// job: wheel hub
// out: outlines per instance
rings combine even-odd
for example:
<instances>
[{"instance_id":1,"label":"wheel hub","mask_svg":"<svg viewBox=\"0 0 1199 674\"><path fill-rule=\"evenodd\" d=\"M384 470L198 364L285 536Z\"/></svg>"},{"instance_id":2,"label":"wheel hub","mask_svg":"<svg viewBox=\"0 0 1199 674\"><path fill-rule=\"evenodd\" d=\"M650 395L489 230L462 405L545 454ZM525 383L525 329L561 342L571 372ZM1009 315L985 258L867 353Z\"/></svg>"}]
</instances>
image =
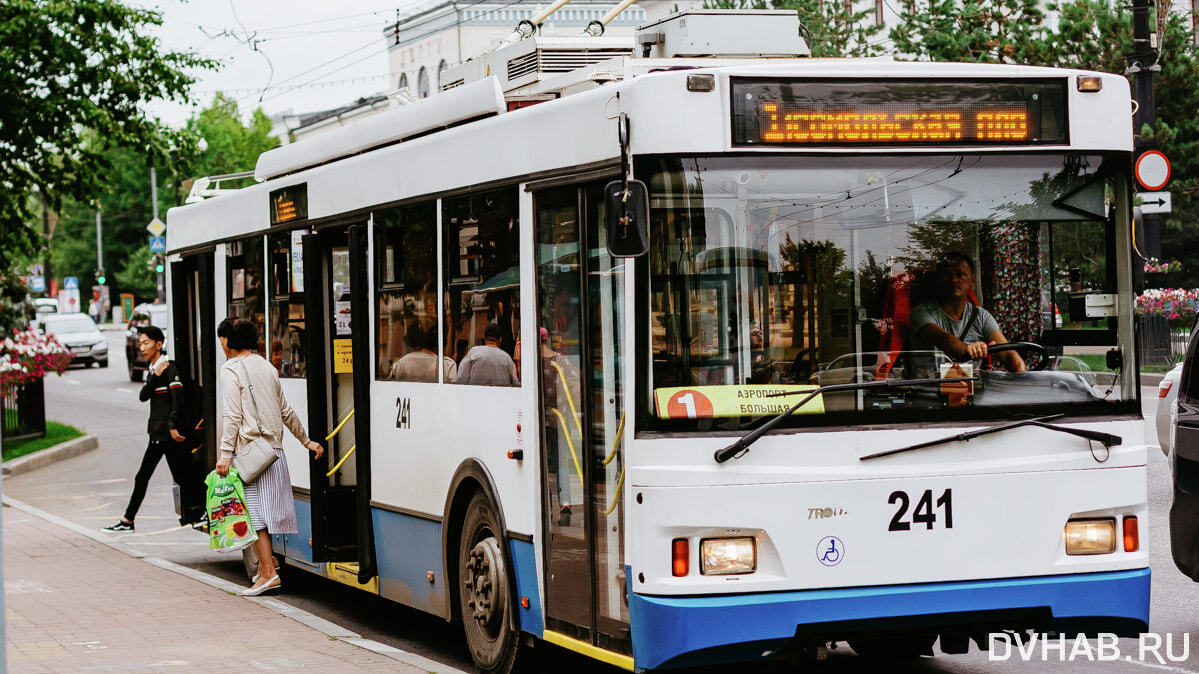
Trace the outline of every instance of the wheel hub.
<instances>
[{"instance_id":1,"label":"wheel hub","mask_svg":"<svg viewBox=\"0 0 1199 674\"><path fill-rule=\"evenodd\" d=\"M466 561L463 577L463 589L474 620L489 633L496 633L499 621L503 614L503 606L507 596L506 578L501 551L495 537L487 537L477 543L471 550Z\"/></svg>"}]
</instances>

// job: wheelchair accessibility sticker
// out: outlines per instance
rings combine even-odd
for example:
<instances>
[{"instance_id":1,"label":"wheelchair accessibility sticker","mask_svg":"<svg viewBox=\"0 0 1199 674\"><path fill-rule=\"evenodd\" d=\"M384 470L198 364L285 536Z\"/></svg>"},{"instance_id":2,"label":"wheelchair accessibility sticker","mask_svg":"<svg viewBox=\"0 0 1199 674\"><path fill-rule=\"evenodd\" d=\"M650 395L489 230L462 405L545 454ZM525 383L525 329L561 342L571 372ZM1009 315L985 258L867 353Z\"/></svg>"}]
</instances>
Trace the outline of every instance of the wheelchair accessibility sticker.
<instances>
[{"instance_id":1,"label":"wheelchair accessibility sticker","mask_svg":"<svg viewBox=\"0 0 1199 674\"><path fill-rule=\"evenodd\" d=\"M827 536L819 541L817 548L817 557L821 564L828 566L835 566L841 562L845 553L844 543L838 538L834 536Z\"/></svg>"}]
</instances>

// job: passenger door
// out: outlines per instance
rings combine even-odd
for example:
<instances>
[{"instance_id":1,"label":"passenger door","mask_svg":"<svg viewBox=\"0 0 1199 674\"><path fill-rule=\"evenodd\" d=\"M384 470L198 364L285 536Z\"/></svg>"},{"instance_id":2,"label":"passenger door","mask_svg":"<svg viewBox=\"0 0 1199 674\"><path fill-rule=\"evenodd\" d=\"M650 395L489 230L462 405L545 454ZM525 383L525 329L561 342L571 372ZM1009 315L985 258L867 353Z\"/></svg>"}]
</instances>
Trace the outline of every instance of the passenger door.
<instances>
[{"instance_id":1,"label":"passenger door","mask_svg":"<svg viewBox=\"0 0 1199 674\"><path fill-rule=\"evenodd\" d=\"M578 186L556 187L535 193L536 251L541 366L539 379L546 573L546 639L552 642L563 636L610 651L631 654L624 559L622 494L624 464L619 438L624 425L621 350L624 292L623 265L608 254L602 223L602 182ZM527 347L525 358L538 351Z\"/></svg>"},{"instance_id":2,"label":"passenger door","mask_svg":"<svg viewBox=\"0 0 1199 674\"><path fill-rule=\"evenodd\" d=\"M306 312L311 318L309 329L308 393L310 434L326 446L326 455L310 464L314 561L357 563L358 582L365 582L375 575L373 540L369 506L370 486L369 406L370 354L368 308L366 223L335 226L303 237L305 270L313 270L308 276L311 292L306 292Z\"/></svg>"},{"instance_id":3,"label":"passenger door","mask_svg":"<svg viewBox=\"0 0 1199 674\"><path fill-rule=\"evenodd\" d=\"M1178 568L1194 580L1199 581L1199 359L1199 331L1192 331L1179 384L1174 443L1171 455L1174 495L1169 518L1172 556Z\"/></svg>"},{"instance_id":4,"label":"passenger door","mask_svg":"<svg viewBox=\"0 0 1199 674\"><path fill-rule=\"evenodd\" d=\"M206 512L204 478L216 461L216 416L217 412L216 385L214 287L213 252L206 252L187 256L171 264L172 295L171 300L173 329L169 351L181 374L194 383L196 396L190 403L201 406L191 414L198 419L198 427L187 430L185 447L189 454L189 489L176 488L176 510L182 524L201 522Z\"/></svg>"}]
</instances>

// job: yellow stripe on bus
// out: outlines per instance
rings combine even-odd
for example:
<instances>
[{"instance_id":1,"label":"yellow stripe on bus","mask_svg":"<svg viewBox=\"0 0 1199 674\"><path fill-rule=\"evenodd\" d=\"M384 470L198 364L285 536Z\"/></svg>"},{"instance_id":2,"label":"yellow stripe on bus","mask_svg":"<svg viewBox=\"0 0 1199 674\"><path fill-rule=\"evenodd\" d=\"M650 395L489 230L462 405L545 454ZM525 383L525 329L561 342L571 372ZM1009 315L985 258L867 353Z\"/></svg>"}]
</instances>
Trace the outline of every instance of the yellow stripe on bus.
<instances>
[{"instance_id":1,"label":"yellow stripe on bus","mask_svg":"<svg viewBox=\"0 0 1199 674\"><path fill-rule=\"evenodd\" d=\"M634 671L634 661L632 657L600 648L557 632L545 630L542 637L545 641L576 652L608 664L630 671Z\"/></svg>"}]
</instances>

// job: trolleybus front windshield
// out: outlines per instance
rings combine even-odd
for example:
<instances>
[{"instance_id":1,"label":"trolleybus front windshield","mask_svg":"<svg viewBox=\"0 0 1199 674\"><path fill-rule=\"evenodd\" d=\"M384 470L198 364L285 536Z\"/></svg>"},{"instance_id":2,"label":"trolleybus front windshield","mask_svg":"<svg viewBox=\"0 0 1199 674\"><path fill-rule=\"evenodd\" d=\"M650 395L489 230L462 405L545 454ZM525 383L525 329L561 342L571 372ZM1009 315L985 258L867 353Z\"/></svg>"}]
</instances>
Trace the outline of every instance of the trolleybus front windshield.
<instances>
[{"instance_id":1,"label":"trolleybus front windshield","mask_svg":"<svg viewBox=\"0 0 1199 674\"><path fill-rule=\"evenodd\" d=\"M638 173L650 186L649 322L650 375L643 401L650 430L743 429L783 410L799 398L771 395L809 390L821 385L889 379L976 377L975 383L826 393L800 409L788 423L800 426L994 418L1049 409L1080 415L1125 412L1118 361L1106 353L1132 341L1121 333L1116 278L1119 254L1115 194L1128 188L1118 160L1083 154L942 154L895 156L788 156L652 157L639 160ZM987 345L1005 340L1016 344L1007 352Z\"/></svg>"}]
</instances>

